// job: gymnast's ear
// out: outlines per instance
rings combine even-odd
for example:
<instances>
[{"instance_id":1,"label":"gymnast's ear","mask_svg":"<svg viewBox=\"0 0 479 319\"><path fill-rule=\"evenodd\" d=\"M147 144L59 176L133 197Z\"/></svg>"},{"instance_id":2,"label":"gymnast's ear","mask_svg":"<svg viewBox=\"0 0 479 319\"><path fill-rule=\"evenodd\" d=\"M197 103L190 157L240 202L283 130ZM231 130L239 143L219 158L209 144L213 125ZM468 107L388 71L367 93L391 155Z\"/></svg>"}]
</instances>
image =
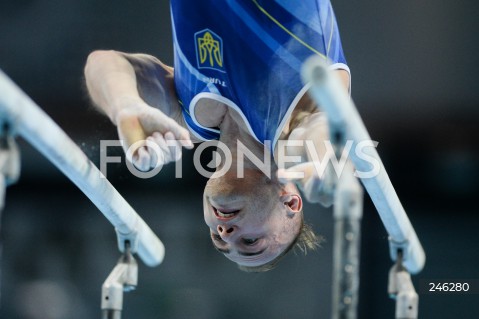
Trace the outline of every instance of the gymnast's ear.
<instances>
[{"instance_id":1,"label":"gymnast's ear","mask_svg":"<svg viewBox=\"0 0 479 319\"><path fill-rule=\"evenodd\" d=\"M294 216L302 211L303 206L302 199L300 195L295 193L289 193L281 195L281 201L286 208L288 218L293 218Z\"/></svg>"}]
</instances>

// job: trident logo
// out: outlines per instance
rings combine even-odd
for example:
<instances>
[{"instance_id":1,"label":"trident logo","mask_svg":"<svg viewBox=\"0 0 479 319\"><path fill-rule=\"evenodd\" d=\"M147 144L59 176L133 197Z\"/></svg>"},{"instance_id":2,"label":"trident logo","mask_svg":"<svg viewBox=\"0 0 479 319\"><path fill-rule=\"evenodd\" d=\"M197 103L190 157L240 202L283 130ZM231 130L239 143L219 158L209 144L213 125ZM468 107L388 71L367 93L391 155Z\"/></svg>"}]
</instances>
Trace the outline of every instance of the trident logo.
<instances>
[{"instance_id":1,"label":"trident logo","mask_svg":"<svg viewBox=\"0 0 479 319\"><path fill-rule=\"evenodd\" d=\"M195 33L195 37L197 50L197 60L199 68L208 68L213 69L224 72L223 70L222 45L222 39L212 31L208 29Z\"/></svg>"}]
</instances>

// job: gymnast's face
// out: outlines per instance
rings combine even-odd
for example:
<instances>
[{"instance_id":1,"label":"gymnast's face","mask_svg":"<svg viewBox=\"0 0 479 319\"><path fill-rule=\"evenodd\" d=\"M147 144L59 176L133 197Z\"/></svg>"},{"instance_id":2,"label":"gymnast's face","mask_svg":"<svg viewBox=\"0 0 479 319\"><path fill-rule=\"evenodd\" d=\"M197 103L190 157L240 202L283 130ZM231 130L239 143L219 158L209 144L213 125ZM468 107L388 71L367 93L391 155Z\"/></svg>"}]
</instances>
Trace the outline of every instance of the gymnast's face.
<instances>
[{"instance_id":1,"label":"gymnast's face","mask_svg":"<svg viewBox=\"0 0 479 319\"><path fill-rule=\"evenodd\" d=\"M275 259L293 242L300 230L302 215L302 201L295 186L291 184L283 185L266 177L263 173L257 170L245 170L245 178L237 178L233 171L219 177L212 176L205 188L203 201L205 222L209 227L213 245L229 259L241 265L253 267L265 264Z\"/></svg>"}]
</instances>

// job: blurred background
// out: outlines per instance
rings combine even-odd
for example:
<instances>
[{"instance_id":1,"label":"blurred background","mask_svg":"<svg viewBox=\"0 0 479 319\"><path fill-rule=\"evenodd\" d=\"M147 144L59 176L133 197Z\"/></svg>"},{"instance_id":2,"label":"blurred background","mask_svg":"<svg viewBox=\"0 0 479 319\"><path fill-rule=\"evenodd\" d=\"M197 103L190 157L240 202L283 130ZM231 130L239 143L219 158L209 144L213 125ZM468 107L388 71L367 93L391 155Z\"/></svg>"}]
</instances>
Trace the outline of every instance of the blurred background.
<instances>
[{"instance_id":1,"label":"blurred background","mask_svg":"<svg viewBox=\"0 0 479 319\"><path fill-rule=\"evenodd\" d=\"M470 281L479 279L479 220L477 204L479 169L479 82L476 77L479 21L479 4L475 2L435 0L415 1L357 1L333 0L346 54L352 73L352 95L372 138L379 142L378 149L394 185L426 251L427 259L425 270L413 278L417 291L422 281ZM205 180L190 165L193 152L185 153L183 161L184 179L174 179L174 167L166 167L154 178L142 181L130 174L123 163L108 165L108 178L162 239L167 249L165 262L158 268L149 268L140 262L139 285L136 291L125 295L123 318L250 318L330 318L333 221L330 210L311 205L306 206L306 219L327 239L322 248L306 256L291 254L273 271L261 274L244 274L212 248L202 217L201 196ZM110 224L80 191L38 153L21 139L22 169L20 181L7 190L6 209L2 212L0 232L2 242L0 318L39 319L100 318L101 286L120 256L114 231ZM115 128L90 106L84 90L83 67L89 52L96 49L111 49L152 54L167 63L173 63L168 1L38 0L0 1L0 67L61 126L94 162L98 164L100 139L116 139ZM363 222L359 318L393 318L395 303L387 297L387 274L392 263L389 258L387 235L370 200L366 196ZM419 318L479 318L478 294L432 295L420 291ZM121 155L121 149L111 148L109 155Z\"/></svg>"}]
</instances>

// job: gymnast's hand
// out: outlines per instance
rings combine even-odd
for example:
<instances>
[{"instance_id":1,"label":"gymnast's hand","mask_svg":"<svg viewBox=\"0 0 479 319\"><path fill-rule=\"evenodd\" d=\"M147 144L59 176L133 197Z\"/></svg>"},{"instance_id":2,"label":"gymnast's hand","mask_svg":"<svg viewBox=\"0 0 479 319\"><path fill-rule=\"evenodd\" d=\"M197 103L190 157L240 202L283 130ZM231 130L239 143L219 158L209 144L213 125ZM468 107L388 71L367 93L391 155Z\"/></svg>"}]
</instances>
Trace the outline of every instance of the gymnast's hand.
<instances>
[{"instance_id":1,"label":"gymnast's hand","mask_svg":"<svg viewBox=\"0 0 479 319\"><path fill-rule=\"evenodd\" d=\"M193 144L190 138L189 132L175 121L158 109L150 106L140 99L131 99L126 101L121 110L117 113L115 123L116 121L119 137L123 142L123 146L127 159L138 169L142 171L147 171L154 168L180 159L182 155L182 147L189 149L193 148Z\"/></svg>"}]
</instances>

